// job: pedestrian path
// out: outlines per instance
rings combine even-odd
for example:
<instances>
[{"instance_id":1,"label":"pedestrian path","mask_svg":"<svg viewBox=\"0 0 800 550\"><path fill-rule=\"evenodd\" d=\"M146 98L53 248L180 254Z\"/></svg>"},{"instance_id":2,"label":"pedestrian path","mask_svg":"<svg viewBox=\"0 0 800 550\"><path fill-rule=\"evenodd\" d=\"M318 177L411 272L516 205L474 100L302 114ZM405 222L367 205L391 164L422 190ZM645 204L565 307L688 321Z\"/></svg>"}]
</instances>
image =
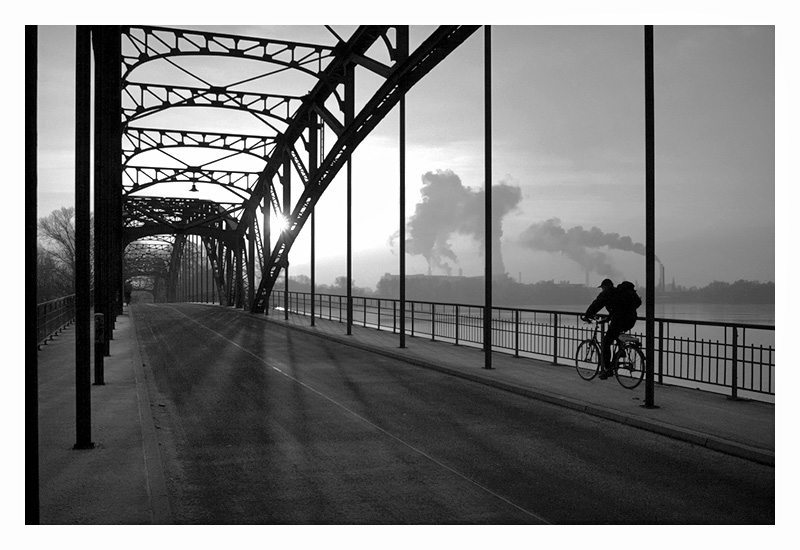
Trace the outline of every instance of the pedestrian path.
<instances>
[{"instance_id":1,"label":"pedestrian path","mask_svg":"<svg viewBox=\"0 0 800 550\"><path fill-rule=\"evenodd\" d=\"M40 523L61 525L76 524L88 525L111 524L133 525L171 523L169 509L147 391L132 318L126 309L126 313L117 317L114 338L110 343L110 356L104 358L104 385L91 385L91 438L95 448L78 450L73 449L76 442L75 329L73 325L48 342L37 355L39 390Z\"/></svg>"}]
</instances>

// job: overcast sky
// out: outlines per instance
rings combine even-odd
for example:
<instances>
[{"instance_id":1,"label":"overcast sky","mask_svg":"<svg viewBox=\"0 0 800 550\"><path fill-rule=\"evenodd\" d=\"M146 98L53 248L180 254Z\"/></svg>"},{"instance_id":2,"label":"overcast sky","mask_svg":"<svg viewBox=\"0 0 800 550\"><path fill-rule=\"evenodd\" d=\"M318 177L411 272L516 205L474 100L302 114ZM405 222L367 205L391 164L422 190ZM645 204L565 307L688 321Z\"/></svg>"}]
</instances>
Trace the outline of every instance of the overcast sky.
<instances>
[{"instance_id":1,"label":"overcast sky","mask_svg":"<svg viewBox=\"0 0 800 550\"><path fill-rule=\"evenodd\" d=\"M588 270L593 283L605 273L644 283L644 258L631 248L572 241L561 250L552 238L557 233L606 235L614 242L645 243L643 26L492 26L493 183L511 190L496 238L500 238L503 270L524 282L552 279L583 283ZM771 26L656 26L654 31L656 114L656 254L665 266L667 283L702 286L716 280L775 280L775 29ZM421 227L425 213L417 208L423 192L445 198L454 193L451 204L461 204L460 219L473 215L469 206L483 189L483 36L482 28L407 95L407 216ZM395 111L361 145L353 158L355 281L358 286L373 286L384 272L398 272L395 235L398 229L397 115ZM40 27L39 216L73 203L74 27ZM468 229L439 221L436 250L409 255L408 272L482 274L482 243ZM318 280L324 284L345 273L342 175L330 187L318 206ZM331 34L318 26L314 31L299 27L223 29L237 34L305 40ZM307 273L307 236L299 238L292 255L292 274ZM429 29L413 27L412 38L424 35ZM352 27L334 26L346 39ZM540 239L548 229L550 241Z\"/></svg>"}]
</instances>

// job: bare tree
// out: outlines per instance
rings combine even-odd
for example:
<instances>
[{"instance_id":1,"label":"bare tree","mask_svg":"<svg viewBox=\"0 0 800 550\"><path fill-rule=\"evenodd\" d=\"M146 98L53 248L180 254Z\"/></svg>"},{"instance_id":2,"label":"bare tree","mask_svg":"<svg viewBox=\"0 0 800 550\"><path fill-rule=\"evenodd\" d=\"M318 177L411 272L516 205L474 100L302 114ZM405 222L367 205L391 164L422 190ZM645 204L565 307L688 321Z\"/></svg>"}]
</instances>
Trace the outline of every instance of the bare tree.
<instances>
[{"instance_id":1,"label":"bare tree","mask_svg":"<svg viewBox=\"0 0 800 550\"><path fill-rule=\"evenodd\" d=\"M39 237L43 241L43 245L50 253L56 262L66 267L71 276L75 273L75 213L73 207L63 207L44 217L39 219L38 229Z\"/></svg>"},{"instance_id":2,"label":"bare tree","mask_svg":"<svg viewBox=\"0 0 800 550\"><path fill-rule=\"evenodd\" d=\"M73 286L71 274L69 273L64 265L57 262L51 251L42 247L41 243L37 243L37 278L36 282L37 296L37 303L41 303L56 299L73 293Z\"/></svg>"},{"instance_id":3,"label":"bare tree","mask_svg":"<svg viewBox=\"0 0 800 550\"><path fill-rule=\"evenodd\" d=\"M74 207L63 207L38 220L37 302L45 301L74 293L74 278L76 263L75 212ZM92 248L90 244L90 258L92 255Z\"/></svg>"}]
</instances>

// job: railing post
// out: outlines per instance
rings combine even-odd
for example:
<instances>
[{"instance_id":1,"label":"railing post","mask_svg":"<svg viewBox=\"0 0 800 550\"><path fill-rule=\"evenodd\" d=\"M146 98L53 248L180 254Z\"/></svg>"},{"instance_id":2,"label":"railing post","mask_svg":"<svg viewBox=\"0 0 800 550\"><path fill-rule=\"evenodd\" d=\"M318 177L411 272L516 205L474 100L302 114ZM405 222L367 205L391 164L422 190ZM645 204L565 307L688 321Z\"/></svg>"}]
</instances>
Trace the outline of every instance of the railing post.
<instances>
[{"instance_id":1,"label":"railing post","mask_svg":"<svg viewBox=\"0 0 800 550\"><path fill-rule=\"evenodd\" d=\"M519 357L519 349L520 327L520 311L517 309L514 310L515 322L515 357Z\"/></svg>"},{"instance_id":2,"label":"railing post","mask_svg":"<svg viewBox=\"0 0 800 550\"><path fill-rule=\"evenodd\" d=\"M460 317L460 306L456 304L455 309L455 345L459 345L459 339Z\"/></svg>"},{"instance_id":3,"label":"railing post","mask_svg":"<svg viewBox=\"0 0 800 550\"><path fill-rule=\"evenodd\" d=\"M431 341L435 341L435 320L436 306L433 302L431 305Z\"/></svg>"},{"instance_id":4,"label":"railing post","mask_svg":"<svg viewBox=\"0 0 800 550\"><path fill-rule=\"evenodd\" d=\"M559 342L558 335L559 317L557 313L553 313L553 318L554 322L553 327L553 360L552 364L557 366L558 362L558 344Z\"/></svg>"},{"instance_id":5,"label":"railing post","mask_svg":"<svg viewBox=\"0 0 800 550\"><path fill-rule=\"evenodd\" d=\"M732 326L732 333L732 387L731 400L738 400L738 327Z\"/></svg>"},{"instance_id":6,"label":"railing post","mask_svg":"<svg viewBox=\"0 0 800 550\"><path fill-rule=\"evenodd\" d=\"M663 384L663 353L664 349L663 342L663 335L664 325L663 321L659 321L658 342L658 382L660 385Z\"/></svg>"}]
</instances>

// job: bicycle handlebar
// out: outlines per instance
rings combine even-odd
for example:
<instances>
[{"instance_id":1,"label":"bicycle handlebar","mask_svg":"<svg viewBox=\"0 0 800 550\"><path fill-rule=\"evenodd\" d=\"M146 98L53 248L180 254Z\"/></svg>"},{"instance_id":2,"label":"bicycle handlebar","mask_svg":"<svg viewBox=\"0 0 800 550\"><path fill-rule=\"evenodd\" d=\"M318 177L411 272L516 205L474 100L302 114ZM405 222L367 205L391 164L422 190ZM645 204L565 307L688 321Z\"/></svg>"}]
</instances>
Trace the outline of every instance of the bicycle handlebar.
<instances>
[{"instance_id":1,"label":"bicycle handlebar","mask_svg":"<svg viewBox=\"0 0 800 550\"><path fill-rule=\"evenodd\" d=\"M601 324L606 323L609 321L609 317L599 317L601 316L588 317L580 316L581 320L583 320L587 323L592 323Z\"/></svg>"}]
</instances>

